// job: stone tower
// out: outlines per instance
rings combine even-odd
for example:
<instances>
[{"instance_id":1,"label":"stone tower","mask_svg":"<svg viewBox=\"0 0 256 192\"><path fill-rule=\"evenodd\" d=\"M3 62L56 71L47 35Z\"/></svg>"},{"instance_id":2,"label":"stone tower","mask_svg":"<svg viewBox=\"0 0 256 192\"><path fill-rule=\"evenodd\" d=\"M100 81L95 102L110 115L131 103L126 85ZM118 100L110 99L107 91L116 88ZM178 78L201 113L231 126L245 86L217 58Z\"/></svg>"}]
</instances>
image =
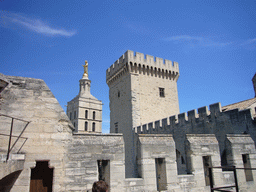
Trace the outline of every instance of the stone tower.
<instances>
[{"instance_id":1,"label":"stone tower","mask_svg":"<svg viewBox=\"0 0 256 192\"><path fill-rule=\"evenodd\" d=\"M101 133L102 131L102 102L91 95L90 90L91 82L88 77L88 64L86 60L84 67L84 73L82 79L79 80L80 86L80 90L78 95L67 104L67 114L73 124L75 128L75 132L84 132Z\"/></svg>"},{"instance_id":2,"label":"stone tower","mask_svg":"<svg viewBox=\"0 0 256 192\"><path fill-rule=\"evenodd\" d=\"M254 89L255 95L256 98L256 72L252 79Z\"/></svg>"},{"instance_id":3,"label":"stone tower","mask_svg":"<svg viewBox=\"0 0 256 192\"><path fill-rule=\"evenodd\" d=\"M128 50L125 54L120 57L106 72L106 81L109 87L110 111L110 133L123 133L125 143L126 177L137 177L136 164L136 147L134 146L132 129L137 126L167 117L179 113L179 107L177 87L177 82L179 75L179 70L178 63L167 60L163 61L163 59L135 52L136 54L132 51Z\"/></svg>"}]
</instances>

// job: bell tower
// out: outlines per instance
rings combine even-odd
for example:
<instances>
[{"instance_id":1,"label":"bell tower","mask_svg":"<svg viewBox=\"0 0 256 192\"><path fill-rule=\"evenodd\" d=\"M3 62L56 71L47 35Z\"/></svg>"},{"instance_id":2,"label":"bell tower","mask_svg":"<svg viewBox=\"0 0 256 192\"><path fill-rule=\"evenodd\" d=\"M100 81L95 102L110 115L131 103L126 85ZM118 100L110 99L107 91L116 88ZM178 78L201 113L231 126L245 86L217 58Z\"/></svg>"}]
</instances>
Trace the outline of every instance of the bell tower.
<instances>
[{"instance_id":1,"label":"bell tower","mask_svg":"<svg viewBox=\"0 0 256 192\"><path fill-rule=\"evenodd\" d=\"M80 133L84 132L91 133L101 133L102 131L102 102L91 95L90 90L91 84L91 80L89 80L88 73L88 63L89 62L85 61L85 65L83 65L84 69L83 77L79 80L79 84L80 88L79 93L75 98L68 102L67 107L67 114L74 126L76 132Z\"/></svg>"}]
</instances>

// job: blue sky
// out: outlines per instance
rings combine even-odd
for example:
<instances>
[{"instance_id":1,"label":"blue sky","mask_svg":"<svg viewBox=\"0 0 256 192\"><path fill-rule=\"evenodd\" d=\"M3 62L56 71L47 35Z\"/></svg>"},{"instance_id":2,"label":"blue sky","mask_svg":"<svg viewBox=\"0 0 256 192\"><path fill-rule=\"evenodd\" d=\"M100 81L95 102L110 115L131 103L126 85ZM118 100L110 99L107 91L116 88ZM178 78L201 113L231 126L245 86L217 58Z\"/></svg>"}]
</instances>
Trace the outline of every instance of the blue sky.
<instances>
[{"instance_id":1,"label":"blue sky","mask_svg":"<svg viewBox=\"0 0 256 192\"><path fill-rule=\"evenodd\" d=\"M6 75L21 76L43 79L47 84L64 109L66 104L79 93L79 80L82 76L84 60L89 60L89 77L92 82L91 87L91 93L104 103L103 110L103 132L107 133L109 129L109 110L108 87L105 79L106 69L111 65L127 50L131 50L178 62L180 70L180 77L178 81L178 88L180 111L183 112L221 101L222 106L255 97L251 80L256 71L256 1L243 0L239 1L204 1L149 1L110 0L102 1L93 0L87 1L47 0L43 1L5 0L0 0L0 72Z\"/></svg>"}]
</instances>

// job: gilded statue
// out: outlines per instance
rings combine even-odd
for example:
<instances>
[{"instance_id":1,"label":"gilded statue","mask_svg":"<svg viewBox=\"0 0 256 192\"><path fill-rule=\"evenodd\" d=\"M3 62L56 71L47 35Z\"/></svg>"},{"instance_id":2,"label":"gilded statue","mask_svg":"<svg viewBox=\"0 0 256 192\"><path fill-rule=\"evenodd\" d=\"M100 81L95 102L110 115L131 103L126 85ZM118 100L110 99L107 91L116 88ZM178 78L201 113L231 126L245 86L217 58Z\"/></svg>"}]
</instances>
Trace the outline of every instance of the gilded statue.
<instances>
[{"instance_id":1,"label":"gilded statue","mask_svg":"<svg viewBox=\"0 0 256 192\"><path fill-rule=\"evenodd\" d=\"M88 76L88 63L86 59L85 64L84 66L83 64L84 70L84 72L83 76L89 77Z\"/></svg>"}]
</instances>

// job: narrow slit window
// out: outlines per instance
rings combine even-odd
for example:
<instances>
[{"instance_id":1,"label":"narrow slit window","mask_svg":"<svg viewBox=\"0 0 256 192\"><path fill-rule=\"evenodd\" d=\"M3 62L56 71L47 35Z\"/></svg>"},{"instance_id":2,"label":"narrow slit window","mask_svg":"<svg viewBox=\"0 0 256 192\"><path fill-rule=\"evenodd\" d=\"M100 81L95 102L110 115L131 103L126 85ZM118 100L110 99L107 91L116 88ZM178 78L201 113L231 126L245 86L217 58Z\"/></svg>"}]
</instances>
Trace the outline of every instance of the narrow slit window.
<instances>
[{"instance_id":1,"label":"narrow slit window","mask_svg":"<svg viewBox=\"0 0 256 192\"><path fill-rule=\"evenodd\" d=\"M95 132L95 123L93 121L92 126L92 131Z\"/></svg>"},{"instance_id":2,"label":"narrow slit window","mask_svg":"<svg viewBox=\"0 0 256 192\"><path fill-rule=\"evenodd\" d=\"M159 88L159 96L161 97L165 97L165 89L163 88Z\"/></svg>"},{"instance_id":3,"label":"narrow slit window","mask_svg":"<svg viewBox=\"0 0 256 192\"><path fill-rule=\"evenodd\" d=\"M117 122L113 125L115 125L115 133L118 133L118 122Z\"/></svg>"},{"instance_id":4,"label":"narrow slit window","mask_svg":"<svg viewBox=\"0 0 256 192\"><path fill-rule=\"evenodd\" d=\"M94 112L93 110L93 120L95 120L96 114L95 110Z\"/></svg>"},{"instance_id":5,"label":"narrow slit window","mask_svg":"<svg viewBox=\"0 0 256 192\"><path fill-rule=\"evenodd\" d=\"M167 184L166 169L166 165L165 158L156 158L155 161L156 178L157 190L158 191L166 191L167 189Z\"/></svg>"},{"instance_id":6,"label":"narrow slit window","mask_svg":"<svg viewBox=\"0 0 256 192\"><path fill-rule=\"evenodd\" d=\"M203 159L203 166L204 170L205 182L206 186L209 186L210 184L210 173L208 167L211 167L212 165L211 156L204 156L202 157Z\"/></svg>"},{"instance_id":7,"label":"narrow slit window","mask_svg":"<svg viewBox=\"0 0 256 192\"><path fill-rule=\"evenodd\" d=\"M85 121L85 131L88 131L88 123L89 122Z\"/></svg>"},{"instance_id":8,"label":"narrow slit window","mask_svg":"<svg viewBox=\"0 0 256 192\"><path fill-rule=\"evenodd\" d=\"M253 177L252 173L250 160L249 155L250 154L243 154L242 156L244 167L246 169L244 169L246 180L247 181L253 181Z\"/></svg>"},{"instance_id":9,"label":"narrow slit window","mask_svg":"<svg viewBox=\"0 0 256 192\"><path fill-rule=\"evenodd\" d=\"M98 180L102 180L108 183L109 185L110 183L110 160L99 160L97 161L98 165Z\"/></svg>"},{"instance_id":10,"label":"narrow slit window","mask_svg":"<svg viewBox=\"0 0 256 192\"><path fill-rule=\"evenodd\" d=\"M85 119L88 119L88 110L85 110Z\"/></svg>"}]
</instances>

